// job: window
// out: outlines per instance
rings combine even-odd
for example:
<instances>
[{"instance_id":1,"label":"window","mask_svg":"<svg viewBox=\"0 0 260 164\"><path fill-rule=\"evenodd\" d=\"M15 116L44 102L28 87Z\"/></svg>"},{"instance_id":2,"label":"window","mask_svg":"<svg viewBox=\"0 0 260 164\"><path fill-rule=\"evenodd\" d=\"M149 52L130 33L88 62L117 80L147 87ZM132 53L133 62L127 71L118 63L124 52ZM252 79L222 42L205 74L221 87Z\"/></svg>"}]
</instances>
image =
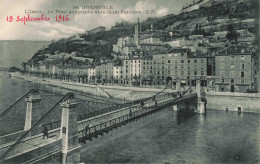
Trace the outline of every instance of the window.
<instances>
[{"instance_id":1,"label":"window","mask_svg":"<svg viewBox=\"0 0 260 164\"><path fill-rule=\"evenodd\" d=\"M240 66L241 69L245 69L245 64L243 63L241 63Z\"/></svg>"},{"instance_id":2,"label":"window","mask_svg":"<svg viewBox=\"0 0 260 164\"><path fill-rule=\"evenodd\" d=\"M234 79L231 79L231 83L234 83Z\"/></svg>"},{"instance_id":3,"label":"window","mask_svg":"<svg viewBox=\"0 0 260 164\"><path fill-rule=\"evenodd\" d=\"M190 75L190 71L188 71L188 75Z\"/></svg>"},{"instance_id":4,"label":"window","mask_svg":"<svg viewBox=\"0 0 260 164\"><path fill-rule=\"evenodd\" d=\"M181 56L184 56L184 53L181 53Z\"/></svg>"},{"instance_id":5,"label":"window","mask_svg":"<svg viewBox=\"0 0 260 164\"><path fill-rule=\"evenodd\" d=\"M197 75L197 71L194 71L194 75Z\"/></svg>"},{"instance_id":6,"label":"window","mask_svg":"<svg viewBox=\"0 0 260 164\"><path fill-rule=\"evenodd\" d=\"M175 69L177 69L177 65L175 65Z\"/></svg>"},{"instance_id":7,"label":"window","mask_svg":"<svg viewBox=\"0 0 260 164\"><path fill-rule=\"evenodd\" d=\"M201 75L204 75L204 71L201 71Z\"/></svg>"},{"instance_id":8,"label":"window","mask_svg":"<svg viewBox=\"0 0 260 164\"><path fill-rule=\"evenodd\" d=\"M184 63L184 60L181 60L181 63Z\"/></svg>"},{"instance_id":9,"label":"window","mask_svg":"<svg viewBox=\"0 0 260 164\"><path fill-rule=\"evenodd\" d=\"M145 62L142 63L145 65Z\"/></svg>"},{"instance_id":10,"label":"window","mask_svg":"<svg viewBox=\"0 0 260 164\"><path fill-rule=\"evenodd\" d=\"M234 71L230 71L230 77L234 77L235 76L235 72Z\"/></svg>"},{"instance_id":11,"label":"window","mask_svg":"<svg viewBox=\"0 0 260 164\"><path fill-rule=\"evenodd\" d=\"M188 60L188 63L190 63L190 60Z\"/></svg>"},{"instance_id":12,"label":"window","mask_svg":"<svg viewBox=\"0 0 260 164\"><path fill-rule=\"evenodd\" d=\"M225 82L224 79L221 79L221 82L224 83Z\"/></svg>"},{"instance_id":13,"label":"window","mask_svg":"<svg viewBox=\"0 0 260 164\"><path fill-rule=\"evenodd\" d=\"M201 59L201 63L205 62L204 61L204 59Z\"/></svg>"},{"instance_id":14,"label":"window","mask_svg":"<svg viewBox=\"0 0 260 164\"><path fill-rule=\"evenodd\" d=\"M244 72L241 72L241 77L244 77Z\"/></svg>"},{"instance_id":15,"label":"window","mask_svg":"<svg viewBox=\"0 0 260 164\"><path fill-rule=\"evenodd\" d=\"M194 63L197 63L197 61L198 60L194 59Z\"/></svg>"},{"instance_id":16,"label":"window","mask_svg":"<svg viewBox=\"0 0 260 164\"><path fill-rule=\"evenodd\" d=\"M235 67L234 63L231 63L230 68L231 69L235 69Z\"/></svg>"},{"instance_id":17,"label":"window","mask_svg":"<svg viewBox=\"0 0 260 164\"><path fill-rule=\"evenodd\" d=\"M168 60L168 63L170 63L170 60Z\"/></svg>"}]
</instances>

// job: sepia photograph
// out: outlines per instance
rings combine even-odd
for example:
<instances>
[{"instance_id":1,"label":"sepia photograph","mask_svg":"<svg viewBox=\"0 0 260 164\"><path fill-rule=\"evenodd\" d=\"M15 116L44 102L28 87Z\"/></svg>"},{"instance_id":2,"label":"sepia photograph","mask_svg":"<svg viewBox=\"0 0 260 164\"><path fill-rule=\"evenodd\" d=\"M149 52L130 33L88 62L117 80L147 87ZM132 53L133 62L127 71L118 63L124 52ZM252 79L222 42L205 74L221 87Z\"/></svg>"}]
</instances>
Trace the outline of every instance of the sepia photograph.
<instances>
[{"instance_id":1,"label":"sepia photograph","mask_svg":"<svg viewBox=\"0 0 260 164\"><path fill-rule=\"evenodd\" d=\"M259 40L260 0L0 0L0 164L32 164L36 163L47 164L100 164L119 163L140 164L260 164L260 63Z\"/></svg>"}]
</instances>

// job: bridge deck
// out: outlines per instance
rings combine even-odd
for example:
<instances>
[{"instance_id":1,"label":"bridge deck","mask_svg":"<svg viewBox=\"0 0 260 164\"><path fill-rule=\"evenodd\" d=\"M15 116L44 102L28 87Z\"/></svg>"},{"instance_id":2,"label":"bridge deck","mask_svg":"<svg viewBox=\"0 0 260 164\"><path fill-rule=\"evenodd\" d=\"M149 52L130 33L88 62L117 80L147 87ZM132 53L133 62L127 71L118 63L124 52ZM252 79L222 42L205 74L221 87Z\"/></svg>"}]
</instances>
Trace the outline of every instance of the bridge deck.
<instances>
[{"instance_id":1,"label":"bridge deck","mask_svg":"<svg viewBox=\"0 0 260 164\"><path fill-rule=\"evenodd\" d=\"M49 138L45 137L43 140L43 134L40 134L33 136L25 138L24 141L23 141L16 147L12 153L12 156L16 156L23 153L28 152L43 146L58 140L60 139L59 136L59 129L57 129L49 132ZM0 145L0 155L1 155L13 145L16 141L12 141L14 142L5 143L7 144Z\"/></svg>"},{"instance_id":2,"label":"bridge deck","mask_svg":"<svg viewBox=\"0 0 260 164\"><path fill-rule=\"evenodd\" d=\"M103 116L101 116L97 118L93 118L86 120L82 126L79 125L79 135L80 141L84 142L84 140L89 139L94 136L95 137L100 134L101 136L105 132L106 132L110 129L126 123L133 120L137 119L153 112L159 111L159 110L171 105L175 104L181 101L187 100L191 98L195 98L196 97L195 93L190 95L186 95L180 98L180 97L176 99L170 98L158 100L158 104L157 106L153 103L151 103L143 107L137 105L136 107L132 109L132 113L130 115L130 110L129 108L121 109L119 112L115 113L108 113ZM85 126L87 125L89 126L88 130L83 127ZM105 115L106 116L105 120L104 122L104 120Z\"/></svg>"},{"instance_id":3,"label":"bridge deck","mask_svg":"<svg viewBox=\"0 0 260 164\"><path fill-rule=\"evenodd\" d=\"M185 95L181 98L174 99L170 95L168 98L164 97L157 99L158 106L155 105L155 102L150 100L145 103L143 107L139 104L136 104L129 107L124 107L120 109L116 110L83 120L79 121L78 122L79 139L84 142L84 140L89 139L94 136L95 138L98 134L102 134L110 129L126 123L132 120L137 119L152 112L157 111L164 108L168 105L172 105L173 103L177 103L180 101L186 100L190 98L195 97L195 94L191 94L189 95ZM59 134L60 132L60 127L54 129L49 131L49 138L42 139L43 134L42 133L26 138L13 150L12 154L9 158L37 149L56 141L60 140ZM0 156L9 148L15 143L11 142L0 146ZM88 125L90 128L86 131L85 127ZM57 127L59 124L56 123Z\"/></svg>"}]
</instances>

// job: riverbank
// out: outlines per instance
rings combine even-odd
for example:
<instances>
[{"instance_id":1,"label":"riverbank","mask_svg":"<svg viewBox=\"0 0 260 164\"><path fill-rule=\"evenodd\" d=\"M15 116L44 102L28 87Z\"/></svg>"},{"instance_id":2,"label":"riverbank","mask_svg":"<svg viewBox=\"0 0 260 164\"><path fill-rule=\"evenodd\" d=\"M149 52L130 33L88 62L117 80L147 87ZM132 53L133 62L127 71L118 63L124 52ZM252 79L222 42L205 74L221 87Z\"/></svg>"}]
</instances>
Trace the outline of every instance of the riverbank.
<instances>
[{"instance_id":1,"label":"riverbank","mask_svg":"<svg viewBox=\"0 0 260 164\"><path fill-rule=\"evenodd\" d=\"M25 80L40 84L49 85L76 91L87 93L94 95L108 97L119 98L117 99L134 100L149 97L161 91L162 91L163 88L141 88L135 87L115 86L94 85L70 82L60 81L49 79L43 79L35 77L24 75L22 75L18 73L13 73L12 76L14 77L21 78ZM164 93L171 93L175 91L174 89L166 89L165 88Z\"/></svg>"},{"instance_id":2,"label":"riverbank","mask_svg":"<svg viewBox=\"0 0 260 164\"><path fill-rule=\"evenodd\" d=\"M109 95L115 98L130 100L134 100L151 96L161 91L163 89L153 88L142 88L134 87L114 86L92 85L86 84L82 84L70 82L59 81L48 79L42 79L34 77L22 75L18 73L13 73L13 77L23 78L22 79L30 81L35 81L35 83L44 84L55 86L67 89L79 91L90 94L104 96L109 97ZM260 93L248 93L226 92L222 92L208 91L204 89L206 93L207 105L207 109L221 110L238 111L240 107L242 112L260 113ZM176 90L172 89L166 89L164 92L170 93Z\"/></svg>"}]
</instances>

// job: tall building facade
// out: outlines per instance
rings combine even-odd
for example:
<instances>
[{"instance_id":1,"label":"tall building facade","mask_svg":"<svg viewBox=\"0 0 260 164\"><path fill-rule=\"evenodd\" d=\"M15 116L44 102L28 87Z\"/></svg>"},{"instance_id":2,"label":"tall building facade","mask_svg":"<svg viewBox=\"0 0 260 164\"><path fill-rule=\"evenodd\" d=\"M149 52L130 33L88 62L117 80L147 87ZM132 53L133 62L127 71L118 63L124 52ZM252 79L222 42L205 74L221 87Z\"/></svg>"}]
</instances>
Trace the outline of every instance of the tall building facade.
<instances>
[{"instance_id":1,"label":"tall building facade","mask_svg":"<svg viewBox=\"0 0 260 164\"><path fill-rule=\"evenodd\" d=\"M216 90L219 91L240 92L247 92L253 89L254 84L256 79L256 71L254 71L255 65L254 59L254 55L247 47L243 46L240 46L234 45L225 49L215 56L216 66L216 73L215 80Z\"/></svg>"},{"instance_id":2,"label":"tall building facade","mask_svg":"<svg viewBox=\"0 0 260 164\"><path fill-rule=\"evenodd\" d=\"M164 85L176 80L177 79L181 79L181 84L184 85L189 86L193 85L193 87L196 83L196 79L200 78L202 82L202 86L207 84L207 57L205 56L198 56L194 53L190 53L188 48L186 49L176 48L171 50L166 53L158 54L153 55L153 64L154 64L153 68L154 78L155 76L154 83L156 85Z\"/></svg>"}]
</instances>

